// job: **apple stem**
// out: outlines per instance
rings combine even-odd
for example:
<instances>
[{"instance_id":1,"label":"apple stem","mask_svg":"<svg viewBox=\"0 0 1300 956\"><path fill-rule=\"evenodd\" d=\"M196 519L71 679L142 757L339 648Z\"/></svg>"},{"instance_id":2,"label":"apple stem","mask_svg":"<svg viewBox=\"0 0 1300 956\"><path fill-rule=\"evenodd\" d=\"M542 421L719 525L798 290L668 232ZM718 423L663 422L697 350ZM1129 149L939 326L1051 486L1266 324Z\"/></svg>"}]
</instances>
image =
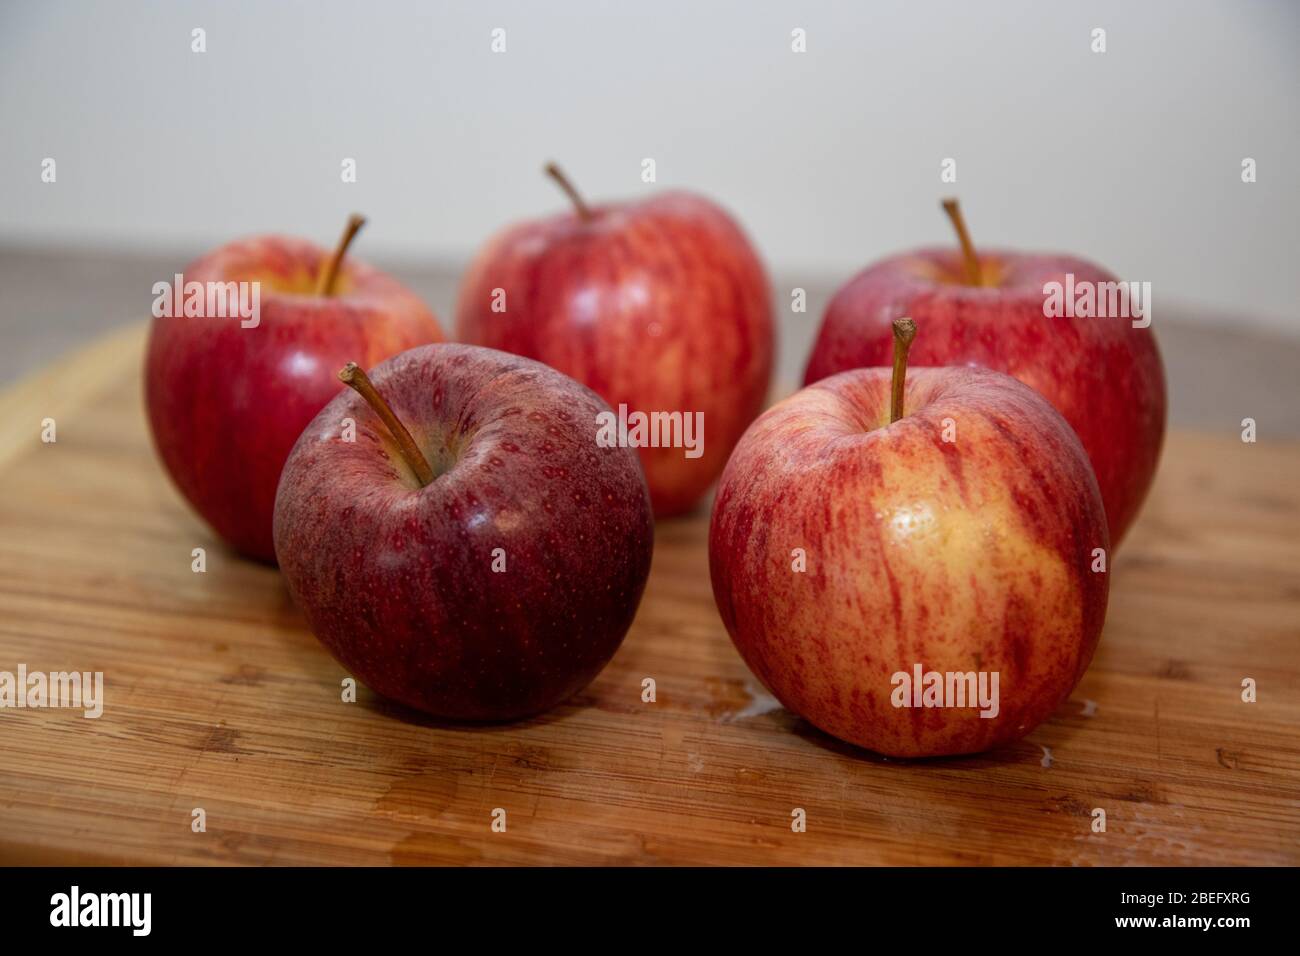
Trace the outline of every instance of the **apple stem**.
<instances>
[{"instance_id":1,"label":"apple stem","mask_svg":"<svg viewBox=\"0 0 1300 956\"><path fill-rule=\"evenodd\" d=\"M422 487L430 484L436 478L432 469L409 432L376 389L364 371L355 363L349 362L338 374L339 379L359 393L380 417L395 440L403 457L419 479Z\"/></svg>"},{"instance_id":2,"label":"apple stem","mask_svg":"<svg viewBox=\"0 0 1300 956\"><path fill-rule=\"evenodd\" d=\"M971 285L982 286L983 280L981 267L957 200L953 198L942 200L942 205L956 232L961 246L966 282Z\"/></svg>"},{"instance_id":3,"label":"apple stem","mask_svg":"<svg viewBox=\"0 0 1300 956\"><path fill-rule=\"evenodd\" d=\"M556 163L550 162L545 167L545 173L551 177L567 195L574 206L580 221L590 221L594 216L580 194Z\"/></svg>"},{"instance_id":4,"label":"apple stem","mask_svg":"<svg viewBox=\"0 0 1300 956\"><path fill-rule=\"evenodd\" d=\"M904 389L909 349L917 331L916 323L910 318L899 318L892 323L894 343L890 421L891 425L904 416Z\"/></svg>"},{"instance_id":5,"label":"apple stem","mask_svg":"<svg viewBox=\"0 0 1300 956\"><path fill-rule=\"evenodd\" d=\"M319 275L316 290L318 296L329 296L333 294L333 289L340 266L349 246L366 221L363 217L357 214L352 214L349 218L338 244L334 251L332 256Z\"/></svg>"}]
</instances>

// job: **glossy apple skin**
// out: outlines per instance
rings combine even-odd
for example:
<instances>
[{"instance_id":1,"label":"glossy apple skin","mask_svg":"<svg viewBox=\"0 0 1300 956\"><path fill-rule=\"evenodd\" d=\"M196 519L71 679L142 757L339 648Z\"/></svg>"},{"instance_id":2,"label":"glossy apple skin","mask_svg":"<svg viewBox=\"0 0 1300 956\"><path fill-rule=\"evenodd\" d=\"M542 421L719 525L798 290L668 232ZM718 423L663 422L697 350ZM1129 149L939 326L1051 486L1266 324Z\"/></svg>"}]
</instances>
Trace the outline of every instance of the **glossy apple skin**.
<instances>
[{"instance_id":1,"label":"glossy apple skin","mask_svg":"<svg viewBox=\"0 0 1300 956\"><path fill-rule=\"evenodd\" d=\"M710 568L716 602L729 634L747 664L784 706L831 735L887 756L915 757L972 753L996 747L1026 735L1066 699L1090 663L1104 621L1109 576L1091 571L1093 548L1109 548L1107 528L1096 482L1077 436L1041 396L1008 376L976 368L909 369L903 419L888 425L890 371L861 369L826 378L765 412L741 439L719 483L709 533ZM983 719L975 709L893 707L891 676L921 663L926 671L999 671L1000 714ZM792 571L795 548L806 549L806 572ZM955 422L956 442L942 441L945 418Z\"/></svg>"},{"instance_id":2,"label":"glossy apple skin","mask_svg":"<svg viewBox=\"0 0 1300 956\"><path fill-rule=\"evenodd\" d=\"M925 250L884 260L853 277L830 302L806 370L805 385L849 368L890 365L892 354L892 321L905 315L914 319L921 330L911 350L911 362L919 366L977 365L1010 374L1044 395L1076 431L1093 465L1108 517L1112 541L1118 546L1133 523L1154 478L1165 432L1167 401L1163 367L1152 328L1133 328L1129 318L1045 318L1043 285L1073 272L1076 282L1115 282L1114 275L1087 261L1070 257L990 252L981 260L1003 276L1000 288L981 288L959 284L959 256L950 250Z\"/></svg>"},{"instance_id":3,"label":"glossy apple skin","mask_svg":"<svg viewBox=\"0 0 1300 956\"><path fill-rule=\"evenodd\" d=\"M765 404L775 347L769 285L763 266L740 228L720 207L701 197L676 191L641 202L596 207L590 222L570 213L510 227L483 248L465 278L457 304L456 338L538 359L590 386L615 408L625 402L631 411L704 412L704 455L687 460L680 448L639 448L656 515L662 518L691 510L715 481L736 441ZM506 311L492 311L495 289L506 290Z\"/></svg>"},{"instance_id":4,"label":"glossy apple skin","mask_svg":"<svg viewBox=\"0 0 1300 956\"><path fill-rule=\"evenodd\" d=\"M439 324L421 300L390 276L347 257L340 271L333 297L314 296L315 277L331 252L297 238L267 236L233 242L194 262L183 273L185 282L260 281L260 325L244 329L237 318L154 317L145 358L145 402L155 447L178 489L220 537L245 556L273 562L272 515L281 468L306 423L343 387L336 374L350 360L366 367L414 346L443 340Z\"/></svg>"},{"instance_id":5,"label":"glossy apple skin","mask_svg":"<svg viewBox=\"0 0 1300 956\"><path fill-rule=\"evenodd\" d=\"M369 375L439 474L421 489L373 411L352 391L337 395L304 431L284 468L275 509L276 552L290 592L319 639L362 682L387 697L445 720L506 720L537 713L562 701L589 683L614 654L633 620L649 571L653 544L653 518L644 476L632 449L596 445L596 415L608 407L589 389L540 363L493 350L463 345L437 345L410 350L378 366ZM356 442L342 440L343 419L356 421ZM505 572L492 571L495 549L504 549Z\"/></svg>"}]
</instances>

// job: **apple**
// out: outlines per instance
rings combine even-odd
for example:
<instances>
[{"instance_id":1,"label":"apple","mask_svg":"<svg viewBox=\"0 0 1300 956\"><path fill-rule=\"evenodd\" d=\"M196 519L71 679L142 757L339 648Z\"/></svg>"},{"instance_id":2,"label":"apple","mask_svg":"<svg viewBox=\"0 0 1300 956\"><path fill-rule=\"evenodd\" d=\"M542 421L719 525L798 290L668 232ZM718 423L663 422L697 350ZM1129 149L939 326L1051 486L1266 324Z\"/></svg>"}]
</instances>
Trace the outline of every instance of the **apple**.
<instances>
[{"instance_id":1,"label":"apple","mask_svg":"<svg viewBox=\"0 0 1300 956\"><path fill-rule=\"evenodd\" d=\"M597 443L597 419L610 411L596 394L563 374L529 359L475 346L443 344L411 349L381 364L368 377L353 365L340 374L356 391L339 393L309 424L287 459L278 491L274 521L276 552L286 584L317 637L350 672L379 694L439 718L457 720L509 720L541 712L586 686L616 652L634 617L650 569L654 522L644 476L633 449Z\"/></svg>"},{"instance_id":2,"label":"apple","mask_svg":"<svg viewBox=\"0 0 1300 956\"><path fill-rule=\"evenodd\" d=\"M625 405L631 414L699 414L707 433L699 454L686 455L679 441L639 447L657 517L688 512L714 483L736 441L764 405L773 361L774 335L769 286L763 266L740 228L721 207L699 196L674 191L637 202L588 206L554 164L546 169L572 199L574 212L512 226L493 239L477 256L463 282L456 313L456 338L538 359L590 386L616 409Z\"/></svg>"},{"instance_id":3,"label":"apple","mask_svg":"<svg viewBox=\"0 0 1300 956\"><path fill-rule=\"evenodd\" d=\"M1067 256L975 251L954 200L944 204L957 229L963 253L931 248L895 256L868 267L843 286L829 303L805 374L805 385L845 369L889 364L892 320L907 314L926 330L911 359L919 366L976 365L1008 373L1043 394L1074 428L1091 460L1105 505L1112 540L1117 547L1133 523L1152 482L1162 446L1167 409L1164 371L1152 329L1134 326L1130 317L1045 318L1045 286L1072 274L1074 284L1117 282L1111 273L1085 260Z\"/></svg>"},{"instance_id":4,"label":"apple","mask_svg":"<svg viewBox=\"0 0 1300 956\"><path fill-rule=\"evenodd\" d=\"M188 290L231 289L228 301L237 298L236 287L259 309L253 319L227 315L185 315L179 306L154 317L148 343L145 370L145 402L155 447L178 489L221 538L243 554L264 561L273 561L272 514L281 468L303 428L342 387L335 372L351 357L371 364L420 344L443 340L436 318L416 295L387 274L353 260L344 261L346 248L365 220L353 216L333 254L305 240L274 235L234 241L193 262L176 281ZM201 294L205 306L215 300Z\"/></svg>"},{"instance_id":5,"label":"apple","mask_svg":"<svg viewBox=\"0 0 1300 956\"><path fill-rule=\"evenodd\" d=\"M785 707L839 739L889 756L916 757L980 752L1020 738L1049 716L1076 686L1094 654L1106 611L1108 530L1095 477L1075 432L1038 393L1007 375L977 367L905 369L907 320L899 320L896 372L883 368L848 370L810 385L762 414L741 439L718 484L709 531L710 570L715 599L728 632L747 665Z\"/></svg>"}]
</instances>

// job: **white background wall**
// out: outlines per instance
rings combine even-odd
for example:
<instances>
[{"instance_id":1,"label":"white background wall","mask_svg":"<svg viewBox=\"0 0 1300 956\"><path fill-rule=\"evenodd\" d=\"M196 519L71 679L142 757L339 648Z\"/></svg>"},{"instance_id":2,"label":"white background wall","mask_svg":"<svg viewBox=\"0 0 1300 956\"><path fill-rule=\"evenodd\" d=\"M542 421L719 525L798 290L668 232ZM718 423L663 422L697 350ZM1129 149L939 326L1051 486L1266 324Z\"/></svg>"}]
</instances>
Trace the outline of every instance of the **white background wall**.
<instances>
[{"instance_id":1,"label":"white background wall","mask_svg":"<svg viewBox=\"0 0 1300 956\"><path fill-rule=\"evenodd\" d=\"M683 185L716 196L740 217L777 274L837 281L878 256L914 244L951 241L935 200L951 191L961 196L978 244L1062 249L1094 258L1127 278L1153 281L1156 300L1198 303L1212 315L1256 318L1300 332L1300 195L1291 164L1300 153L1300 4L1277 2L982 3L560 2L31 2L0 5L0 242L196 250L248 232L289 230L332 243L348 210L368 213L366 257L459 263L505 221L560 208L561 198L538 171L548 157L561 161L590 197L630 196ZM957 188L939 183L940 160L958 159ZM641 158L657 159L659 184L640 183ZM58 183L40 183L41 159L57 158ZM340 183L340 160L357 159L359 182ZM1258 160L1258 183L1239 181L1244 156ZM190 53L190 30L207 30L208 53ZM1109 52L1090 52L1090 30L1105 27ZM506 28L507 53L489 52L493 27ZM808 53L789 50L794 27L807 29Z\"/></svg>"}]
</instances>

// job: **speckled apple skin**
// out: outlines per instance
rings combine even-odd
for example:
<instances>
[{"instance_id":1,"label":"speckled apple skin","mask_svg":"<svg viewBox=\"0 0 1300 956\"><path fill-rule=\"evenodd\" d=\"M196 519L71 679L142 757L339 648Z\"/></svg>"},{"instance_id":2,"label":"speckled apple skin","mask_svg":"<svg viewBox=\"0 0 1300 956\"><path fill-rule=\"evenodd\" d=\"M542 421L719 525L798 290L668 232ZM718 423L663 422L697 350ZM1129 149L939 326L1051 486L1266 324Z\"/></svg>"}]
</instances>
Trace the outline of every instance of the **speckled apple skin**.
<instances>
[{"instance_id":1,"label":"speckled apple skin","mask_svg":"<svg viewBox=\"0 0 1300 956\"><path fill-rule=\"evenodd\" d=\"M442 719L507 720L541 712L586 686L613 656L633 620L649 572L653 543L653 518L643 473L632 449L598 447L596 415L608 407L589 389L540 363L493 350L463 345L435 345L407 351L370 371L370 378L441 475L421 488L377 417L359 396L348 390L329 403L304 431L284 468L275 509L276 550L288 589L316 635L347 669L378 693ZM356 421L356 442L343 440L346 418ZM493 572L494 549L503 549L506 571Z\"/></svg>"},{"instance_id":2,"label":"speckled apple skin","mask_svg":"<svg viewBox=\"0 0 1300 956\"><path fill-rule=\"evenodd\" d=\"M271 521L281 468L303 428L343 386L336 374L349 360L367 366L411 347L444 339L438 323L422 301L394 279L348 256L339 272L337 295L327 298L289 290L312 290L317 273L331 253L309 242L277 235L234 241L186 267L184 281L261 281L259 326L244 329L237 318L166 317L153 319L145 362L145 403L156 449L178 489L220 537L243 554L267 562L275 560Z\"/></svg>"},{"instance_id":3,"label":"speckled apple skin","mask_svg":"<svg viewBox=\"0 0 1300 956\"><path fill-rule=\"evenodd\" d=\"M680 448L640 448L656 516L664 517L690 511L717 479L734 445L765 404L775 348L769 285L763 266L740 228L718 205L692 194L672 192L642 202L596 207L591 222L568 214L511 227L491 241L470 266L457 303L456 338L538 359L592 387L615 408L625 402L631 411L704 412L704 455L688 460ZM492 311L495 289L506 290L506 311Z\"/></svg>"},{"instance_id":4,"label":"speckled apple skin","mask_svg":"<svg viewBox=\"0 0 1300 956\"><path fill-rule=\"evenodd\" d=\"M1004 274L999 288L972 287L951 281L960 272L959 256L951 250L930 249L885 259L856 275L836 294L828 306L805 374L805 385L849 368L890 365L892 353L892 321L905 315L914 319L920 329L910 359L917 366L977 365L1010 374L1044 395L1074 428L1091 460L1108 516L1112 541L1118 546L1134 522L1154 478L1166 427L1167 403L1164 370L1152 328L1133 328L1131 318L1048 318L1043 315L1044 285L1073 272L1076 282L1116 282L1116 276L1085 260L1061 255L1029 255L991 250L980 258Z\"/></svg>"},{"instance_id":5,"label":"speckled apple skin","mask_svg":"<svg viewBox=\"0 0 1300 956\"><path fill-rule=\"evenodd\" d=\"M1079 441L1063 419L1035 392L1008 376L984 369L909 369L903 419L889 425L889 369L854 370L821 380L765 412L742 438L722 476L713 509L709 543L712 584L722 619L745 662L784 706L835 737L886 755L908 757L962 754L987 750L1022 737L1055 711L1078 683L1093 655L1105 617L1109 575L1091 571L1093 549L1110 547L1097 484ZM981 718L976 709L893 707L891 676L921 663L926 671L999 671L1000 714ZM795 548L806 549L806 572L792 571ZM942 441L946 418L956 424L956 442Z\"/></svg>"}]
</instances>

